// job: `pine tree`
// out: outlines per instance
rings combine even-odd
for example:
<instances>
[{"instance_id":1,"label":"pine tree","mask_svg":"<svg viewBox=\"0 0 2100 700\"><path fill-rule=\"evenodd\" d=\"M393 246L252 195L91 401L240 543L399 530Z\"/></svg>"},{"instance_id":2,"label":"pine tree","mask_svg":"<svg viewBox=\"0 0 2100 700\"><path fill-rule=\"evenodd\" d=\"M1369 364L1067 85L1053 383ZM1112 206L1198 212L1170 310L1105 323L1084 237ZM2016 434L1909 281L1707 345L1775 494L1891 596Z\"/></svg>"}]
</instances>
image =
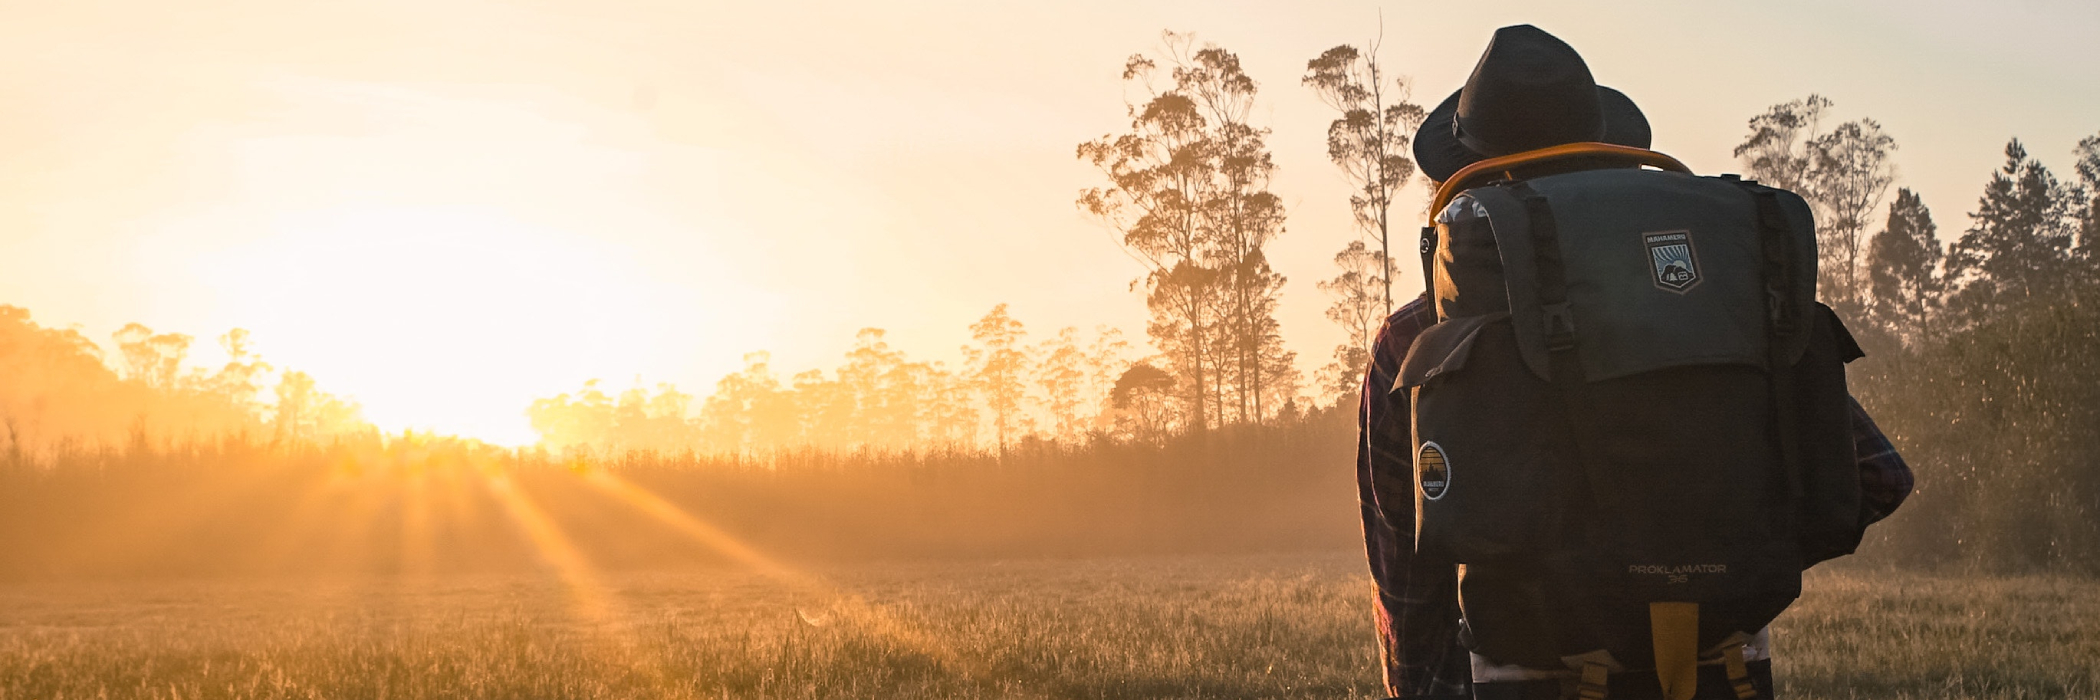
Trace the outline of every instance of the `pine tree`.
<instances>
[{"instance_id":1,"label":"pine tree","mask_svg":"<svg viewBox=\"0 0 2100 700\"><path fill-rule=\"evenodd\" d=\"M1937 307L1941 288L1940 269L1943 253L1930 212L1917 194L1903 187L1890 207L1885 227L1874 236L1868 256L1871 293L1870 317L1877 325L1912 343L1921 338L1928 320Z\"/></svg>"},{"instance_id":2,"label":"pine tree","mask_svg":"<svg viewBox=\"0 0 2100 700\"><path fill-rule=\"evenodd\" d=\"M2084 274L2094 278L2100 278L2100 133L2082 139L2074 150L2076 158L2075 170L2079 177L2086 197L2084 206L2079 214L2080 221L2077 248L2077 256L2083 264Z\"/></svg>"},{"instance_id":3,"label":"pine tree","mask_svg":"<svg viewBox=\"0 0 2100 700\"><path fill-rule=\"evenodd\" d=\"M1952 305L1966 322L1974 323L1991 314L2034 299L2048 299L2063 292L2071 269L2076 218L2074 208L2083 203L2079 188L2062 183L2041 163L2031 160L2018 138L2011 140L2005 149L2006 163L1987 184L1969 228L1952 246L1947 260L1949 275L1961 285Z\"/></svg>"}]
</instances>

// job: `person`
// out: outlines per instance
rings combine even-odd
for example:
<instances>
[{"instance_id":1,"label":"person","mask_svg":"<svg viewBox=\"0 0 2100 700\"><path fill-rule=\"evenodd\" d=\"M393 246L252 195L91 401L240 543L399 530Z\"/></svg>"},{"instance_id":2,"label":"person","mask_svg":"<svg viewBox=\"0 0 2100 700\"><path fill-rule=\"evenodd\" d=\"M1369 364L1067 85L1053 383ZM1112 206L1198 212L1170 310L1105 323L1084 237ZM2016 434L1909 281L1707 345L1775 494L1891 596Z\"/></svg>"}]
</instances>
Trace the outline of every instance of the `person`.
<instances>
[{"instance_id":1,"label":"person","mask_svg":"<svg viewBox=\"0 0 2100 700\"><path fill-rule=\"evenodd\" d=\"M1412 441L1406 394L1391 392L1407 353L1420 333L1437 322L1436 308L1426 294L1390 313L1377 335L1361 396L1356 466L1366 551L1376 588L1374 611L1386 694L1397 698L1560 697L1567 669L1531 669L1502 665L1472 653L1461 642L1458 564L1415 551L1416 508ZM1413 141L1414 157L1425 176L1439 182L1482 159L1568 143L1595 141L1646 149L1652 138L1645 116L1625 94L1595 84L1585 63L1567 44L1535 27L1523 25L1499 29L1466 84L1429 113ZM1884 519L1904 501L1914 484L1909 467L1856 401L1850 401L1849 425L1860 479L1862 523ZM1771 697L1769 631L1757 634L1744 648L1760 696ZM1511 173L1513 180L1610 165L1577 160ZM1437 215L1445 222L1473 213L1463 194ZM1736 697L1725 685L1711 691L1702 683L1699 697Z\"/></svg>"}]
</instances>

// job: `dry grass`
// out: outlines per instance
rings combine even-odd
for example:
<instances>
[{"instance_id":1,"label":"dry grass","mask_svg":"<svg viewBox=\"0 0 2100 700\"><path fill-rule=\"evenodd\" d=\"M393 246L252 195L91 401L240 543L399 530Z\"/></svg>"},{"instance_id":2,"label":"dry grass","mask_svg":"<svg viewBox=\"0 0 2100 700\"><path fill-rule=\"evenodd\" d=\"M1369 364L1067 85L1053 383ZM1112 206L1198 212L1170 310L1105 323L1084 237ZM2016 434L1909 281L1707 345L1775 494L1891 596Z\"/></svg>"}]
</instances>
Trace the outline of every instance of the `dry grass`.
<instances>
[{"instance_id":1,"label":"dry grass","mask_svg":"<svg viewBox=\"0 0 2100 700\"><path fill-rule=\"evenodd\" d=\"M1367 612L1368 584L1354 555L1328 554L868 566L826 573L838 595L753 574L717 572L611 574L598 577L600 595L583 595L553 577L513 576L13 585L0 589L0 698L626 698L1119 698L1376 697L1376 672ZM1817 573L1810 594L1777 631L1788 697L2040 698L2100 694L2100 583L2061 579L1962 580L1905 574Z\"/></svg>"},{"instance_id":2,"label":"dry grass","mask_svg":"<svg viewBox=\"0 0 2100 700\"><path fill-rule=\"evenodd\" d=\"M1782 684L1795 697L1834 698L2100 698L2100 580L2056 577L1958 577L1863 571L1813 572L1802 600L1784 616L1774 633Z\"/></svg>"}]
</instances>

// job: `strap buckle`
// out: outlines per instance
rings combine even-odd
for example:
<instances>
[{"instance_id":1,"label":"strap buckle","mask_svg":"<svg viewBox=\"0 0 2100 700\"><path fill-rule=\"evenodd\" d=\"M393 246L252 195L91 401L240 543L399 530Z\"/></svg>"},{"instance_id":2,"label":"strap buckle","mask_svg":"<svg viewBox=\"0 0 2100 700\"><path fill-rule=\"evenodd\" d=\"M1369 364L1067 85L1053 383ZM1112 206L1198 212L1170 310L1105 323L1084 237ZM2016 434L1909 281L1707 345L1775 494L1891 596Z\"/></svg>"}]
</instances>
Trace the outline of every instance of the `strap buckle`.
<instances>
[{"instance_id":1,"label":"strap buckle","mask_svg":"<svg viewBox=\"0 0 2100 700\"><path fill-rule=\"evenodd\" d=\"M1575 345L1573 336L1576 326L1570 303L1566 301L1542 306L1544 331L1549 341L1549 349L1556 351L1572 349Z\"/></svg>"},{"instance_id":2,"label":"strap buckle","mask_svg":"<svg viewBox=\"0 0 2100 700\"><path fill-rule=\"evenodd\" d=\"M1775 288L1767 288L1769 316L1774 330L1781 335L1791 334L1795 329L1793 310L1785 291Z\"/></svg>"}]
</instances>

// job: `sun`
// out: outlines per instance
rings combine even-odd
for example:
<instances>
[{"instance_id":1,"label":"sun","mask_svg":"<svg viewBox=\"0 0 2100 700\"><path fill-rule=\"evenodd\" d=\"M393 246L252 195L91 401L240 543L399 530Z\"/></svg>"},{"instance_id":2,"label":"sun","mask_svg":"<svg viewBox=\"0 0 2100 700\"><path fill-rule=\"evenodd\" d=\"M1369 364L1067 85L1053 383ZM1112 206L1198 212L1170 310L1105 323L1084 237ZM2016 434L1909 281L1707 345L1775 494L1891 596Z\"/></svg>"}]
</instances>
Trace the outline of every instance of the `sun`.
<instances>
[{"instance_id":1,"label":"sun","mask_svg":"<svg viewBox=\"0 0 2100 700\"><path fill-rule=\"evenodd\" d=\"M505 445L528 444L536 438L522 412L532 399L575 388L582 380L647 365L660 340L654 329L670 323L676 311L665 305L666 294L641 273L630 252L583 234L535 226L484 207L378 205L311 211L285 217L271 225L271 235L211 257L205 276L227 313L253 329L266 359L315 376L325 390L348 395L362 404L366 418L386 430L433 430Z\"/></svg>"}]
</instances>

